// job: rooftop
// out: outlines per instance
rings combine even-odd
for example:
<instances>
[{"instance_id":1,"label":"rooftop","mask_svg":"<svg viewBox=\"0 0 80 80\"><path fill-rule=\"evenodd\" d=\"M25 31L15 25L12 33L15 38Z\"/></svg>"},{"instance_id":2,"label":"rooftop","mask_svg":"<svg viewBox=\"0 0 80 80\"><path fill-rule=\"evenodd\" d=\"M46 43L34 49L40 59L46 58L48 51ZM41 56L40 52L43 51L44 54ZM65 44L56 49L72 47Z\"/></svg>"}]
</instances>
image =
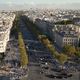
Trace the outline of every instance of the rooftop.
<instances>
[{"instance_id":1,"label":"rooftop","mask_svg":"<svg viewBox=\"0 0 80 80\"><path fill-rule=\"evenodd\" d=\"M60 36L65 37L78 37L80 35L76 32L72 31L60 31L62 32L57 32Z\"/></svg>"}]
</instances>

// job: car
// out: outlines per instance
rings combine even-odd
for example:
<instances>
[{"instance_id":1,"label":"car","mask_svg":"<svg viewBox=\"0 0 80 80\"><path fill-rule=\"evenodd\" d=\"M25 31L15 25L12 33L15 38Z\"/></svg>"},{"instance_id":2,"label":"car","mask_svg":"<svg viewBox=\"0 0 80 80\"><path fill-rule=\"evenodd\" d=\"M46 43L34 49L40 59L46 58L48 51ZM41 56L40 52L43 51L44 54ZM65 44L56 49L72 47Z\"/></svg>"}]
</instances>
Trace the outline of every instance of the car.
<instances>
[{"instance_id":1,"label":"car","mask_svg":"<svg viewBox=\"0 0 80 80\"><path fill-rule=\"evenodd\" d=\"M64 77L61 75L57 75L56 78L61 79Z\"/></svg>"},{"instance_id":2,"label":"car","mask_svg":"<svg viewBox=\"0 0 80 80\"><path fill-rule=\"evenodd\" d=\"M50 68L48 66L44 66L41 68L48 69Z\"/></svg>"},{"instance_id":3,"label":"car","mask_svg":"<svg viewBox=\"0 0 80 80\"><path fill-rule=\"evenodd\" d=\"M58 69L51 68L53 69L50 70L57 72L61 72L62 70L58 68Z\"/></svg>"},{"instance_id":4,"label":"car","mask_svg":"<svg viewBox=\"0 0 80 80\"><path fill-rule=\"evenodd\" d=\"M67 77L72 77L72 76L71 72L70 74L67 74Z\"/></svg>"},{"instance_id":5,"label":"car","mask_svg":"<svg viewBox=\"0 0 80 80\"><path fill-rule=\"evenodd\" d=\"M50 75L46 75L46 77L53 78L54 78L56 77L52 74L48 74Z\"/></svg>"},{"instance_id":6,"label":"car","mask_svg":"<svg viewBox=\"0 0 80 80\"><path fill-rule=\"evenodd\" d=\"M60 76L65 78L72 77L72 74L68 73L62 73L58 74L59 78Z\"/></svg>"}]
</instances>

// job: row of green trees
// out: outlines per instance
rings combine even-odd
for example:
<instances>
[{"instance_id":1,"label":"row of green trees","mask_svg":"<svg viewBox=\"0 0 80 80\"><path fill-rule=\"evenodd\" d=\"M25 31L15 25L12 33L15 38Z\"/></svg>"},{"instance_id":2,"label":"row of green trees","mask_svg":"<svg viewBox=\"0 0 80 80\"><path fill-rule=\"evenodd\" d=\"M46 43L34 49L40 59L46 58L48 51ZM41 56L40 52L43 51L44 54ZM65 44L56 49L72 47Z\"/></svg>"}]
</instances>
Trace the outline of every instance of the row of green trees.
<instances>
[{"instance_id":1,"label":"row of green trees","mask_svg":"<svg viewBox=\"0 0 80 80\"><path fill-rule=\"evenodd\" d=\"M22 33L20 32L18 32L18 41L20 54L20 63L22 67L26 66L28 63L28 56L27 52L25 48L25 45L23 40Z\"/></svg>"},{"instance_id":2,"label":"row of green trees","mask_svg":"<svg viewBox=\"0 0 80 80\"><path fill-rule=\"evenodd\" d=\"M20 55L20 66L23 67L27 66L28 62L28 53L25 47L25 46L22 33L20 32L19 25L20 16L18 15L17 14L14 22L13 31L15 33L12 33L16 36L17 36L19 49ZM17 35L15 35L15 34L16 34Z\"/></svg>"},{"instance_id":3,"label":"row of green trees","mask_svg":"<svg viewBox=\"0 0 80 80\"><path fill-rule=\"evenodd\" d=\"M73 24L75 23L71 20L64 20L54 23L56 24L65 25L69 24Z\"/></svg>"}]
</instances>

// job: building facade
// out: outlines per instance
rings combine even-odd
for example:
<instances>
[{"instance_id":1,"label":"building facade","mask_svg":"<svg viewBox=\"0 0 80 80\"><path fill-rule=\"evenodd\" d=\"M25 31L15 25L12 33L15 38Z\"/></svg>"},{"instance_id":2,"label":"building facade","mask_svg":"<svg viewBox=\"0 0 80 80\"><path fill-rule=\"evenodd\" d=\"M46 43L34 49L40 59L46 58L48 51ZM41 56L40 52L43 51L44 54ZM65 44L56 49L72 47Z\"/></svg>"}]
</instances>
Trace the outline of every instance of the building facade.
<instances>
[{"instance_id":1,"label":"building facade","mask_svg":"<svg viewBox=\"0 0 80 80\"><path fill-rule=\"evenodd\" d=\"M62 46L67 45L78 46L79 44L79 38L78 34L77 34L73 32L67 32L63 31L65 32L56 32L55 34L55 38L56 44L60 47L64 47Z\"/></svg>"},{"instance_id":2,"label":"building facade","mask_svg":"<svg viewBox=\"0 0 80 80\"><path fill-rule=\"evenodd\" d=\"M15 14L9 13L5 13L0 15L1 16L0 19L0 53L4 53L6 50L7 42L9 41L10 33L13 23L13 22L15 18Z\"/></svg>"}]
</instances>

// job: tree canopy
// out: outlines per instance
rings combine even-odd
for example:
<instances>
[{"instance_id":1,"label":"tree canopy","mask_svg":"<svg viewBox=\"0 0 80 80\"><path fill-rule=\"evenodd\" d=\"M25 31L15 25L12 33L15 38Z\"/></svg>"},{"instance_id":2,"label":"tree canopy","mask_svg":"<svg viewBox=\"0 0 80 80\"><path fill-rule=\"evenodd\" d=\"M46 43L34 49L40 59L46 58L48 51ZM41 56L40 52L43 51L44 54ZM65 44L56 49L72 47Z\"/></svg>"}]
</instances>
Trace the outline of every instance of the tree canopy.
<instances>
[{"instance_id":1,"label":"tree canopy","mask_svg":"<svg viewBox=\"0 0 80 80\"><path fill-rule=\"evenodd\" d=\"M26 66L28 63L28 55L27 55L24 43L21 32L19 32L18 35L18 41L19 45L20 57L20 62L22 67Z\"/></svg>"},{"instance_id":2,"label":"tree canopy","mask_svg":"<svg viewBox=\"0 0 80 80\"><path fill-rule=\"evenodd\" d=\"M75 55L76 50L74 46L69 45L65 45L63 48L63 53L67 54L67 55L71 56Z\"/></svg>"}]
</instances>

